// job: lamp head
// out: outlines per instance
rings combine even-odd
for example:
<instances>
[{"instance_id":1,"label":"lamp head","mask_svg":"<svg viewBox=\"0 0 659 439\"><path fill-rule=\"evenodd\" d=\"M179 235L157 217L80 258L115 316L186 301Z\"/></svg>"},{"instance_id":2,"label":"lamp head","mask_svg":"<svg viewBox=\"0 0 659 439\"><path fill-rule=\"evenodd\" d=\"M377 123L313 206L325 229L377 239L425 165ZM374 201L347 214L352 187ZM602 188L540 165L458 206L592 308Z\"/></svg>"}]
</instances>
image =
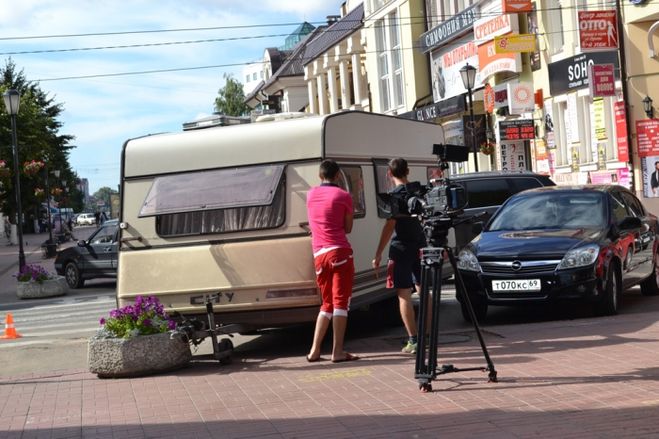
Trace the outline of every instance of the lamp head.
<instances>
[{"instance_id":1,"label":"lamp head","mask_svg":"<svg viewBox=\"0 0 659 439\"><path fill-rule=\"evenodd\" d=\"M653 101L647 94L646 97L642 100L643 104L644 110L648 118L652 119L654 111L653 106Z\"/></svg>"},{"instance_id":2,"label":"lamp head","mask_svg":"<svg viewBox=\"0 0 659 439\"><path fill-rule=\"evenodd\" d=\"M475 82L476 72L477 72L476 68L468 63L466 63L460 70L462 81L465 88L469 90L473 89Z\"/></svg>"},{"instance_id":3,"label":"lamp head","mask_svg":"<svg viewBox=\"0 0 659 439\"><path fill-rule=\"evenodd\" d=\"M11 115L17 115L19 110L20 99L20 95L18 91L14 89L10 89L3 94L4 101L7 112Z\"/></svg>"}]
</instances>

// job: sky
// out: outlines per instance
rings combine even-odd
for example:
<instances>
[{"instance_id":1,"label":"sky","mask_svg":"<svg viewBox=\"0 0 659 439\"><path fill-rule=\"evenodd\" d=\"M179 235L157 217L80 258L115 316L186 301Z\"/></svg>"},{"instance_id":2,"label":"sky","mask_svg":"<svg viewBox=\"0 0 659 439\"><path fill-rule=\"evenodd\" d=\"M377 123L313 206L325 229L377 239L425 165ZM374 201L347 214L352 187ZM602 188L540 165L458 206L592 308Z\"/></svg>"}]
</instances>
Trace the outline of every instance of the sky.
<instances>
[{"instance_id":1,"label":"sky","mask_svg":"<svg viewBox=\"0 0 659 439\"><path fill-rule=\"evenodd\" d=\"M265 47L282 46L285 38L304 20L317 26L326 22L326 16L338 14L343 0L142 0L120 1L94 0L0 0L0 55L3 67L10 58L29 81L37 82L42 90L63 106L61 134L73 135L75 148L70 152L69 163L79 177L88 179L91 194L102 187L118 188L121 150L126 140L148 134L182 131L182 124L212 114L214 101L223 85L225 72L243 83L242 70L245 65L262 60ZM135 74L156 70L167 72Z\"/></svg>"}]
</instances>

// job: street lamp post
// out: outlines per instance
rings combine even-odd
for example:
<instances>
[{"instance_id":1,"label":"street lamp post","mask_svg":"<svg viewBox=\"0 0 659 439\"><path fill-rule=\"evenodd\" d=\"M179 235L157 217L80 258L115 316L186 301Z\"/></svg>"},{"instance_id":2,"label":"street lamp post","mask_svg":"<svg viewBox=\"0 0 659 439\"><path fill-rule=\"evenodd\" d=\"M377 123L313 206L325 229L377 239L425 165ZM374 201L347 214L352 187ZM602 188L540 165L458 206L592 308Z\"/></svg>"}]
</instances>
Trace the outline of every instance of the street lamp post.
<instances>
[{"instance_id":1,"label":"street lamp post","mask_svg":"<svg viewBox=\"0 0 659 439\"><path fill-rule=\"evenodd\" d=\"M10 116L11 120L12 136L15 185L15 195L17 207L17 228L19 247L19 271L22 271L25 266L25 257L23 245L22 216L22 208L19 169L19 161L17 139L16 116L18 114L20 101L20 95L18 91L14 89L9 89L3 96L6 109Z\"/></svg>"},{"instance_id":2,"label":"street lamp post","mask_svg":"<svg viewBox=\"0 0 659 439\"><path fill-rule=\"evenodd\" d=\"M478 152L476 143L475 126L475 122L473 108L473 99L472 90L475 84L476 68L467 63L460 70L461 77L464 85L468 92L470 117L470 123L472 147L474 155L475 171L479 172L478 163Z\"/></svg>"},{"instance_id":3,"label":"street lamp post","mask_svg":"<svg viewBox=\"0 0 659 439\"><path fill-rule=\"evenodd\" d=\"M49 178L49 174L48 165L45 168L45 181L47 201L47 213L48 227L49 239L46 245L46 255L49 257L54 256L56 252L56 246L53 240L52 229L52 221L50 200L51 194L50 195Z\"/></svg>"}]
</instances>

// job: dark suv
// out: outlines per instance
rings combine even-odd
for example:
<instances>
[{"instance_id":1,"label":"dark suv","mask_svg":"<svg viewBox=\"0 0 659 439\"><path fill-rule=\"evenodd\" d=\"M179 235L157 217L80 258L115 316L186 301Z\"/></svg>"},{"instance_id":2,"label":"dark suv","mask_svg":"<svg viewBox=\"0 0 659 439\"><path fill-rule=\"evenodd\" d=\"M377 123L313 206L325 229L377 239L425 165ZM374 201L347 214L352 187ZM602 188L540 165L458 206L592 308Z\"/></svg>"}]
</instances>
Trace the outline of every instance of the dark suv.
<instances>
[{"instance_id":1,"label":"dark suv","mask_svg":"<svg viewBox=\"0 0 659 439\"><path fill-rule=\"evenodd\" d=\"M465 188L468 199L468 204L463 214L456 218L456 222L465 217L484 213L480 220L484 225L499 207L511 196L524 190L546 186L555 186L554 182L547 176L529 172L512 173L496 171L455 175L450 177L451 182L459 184ZM454 248L455 255L476 236L470 223L457 224L454 229L455 237L451 236L453 232L449 233L449 245Z\"/></svg>"}]
</instances>

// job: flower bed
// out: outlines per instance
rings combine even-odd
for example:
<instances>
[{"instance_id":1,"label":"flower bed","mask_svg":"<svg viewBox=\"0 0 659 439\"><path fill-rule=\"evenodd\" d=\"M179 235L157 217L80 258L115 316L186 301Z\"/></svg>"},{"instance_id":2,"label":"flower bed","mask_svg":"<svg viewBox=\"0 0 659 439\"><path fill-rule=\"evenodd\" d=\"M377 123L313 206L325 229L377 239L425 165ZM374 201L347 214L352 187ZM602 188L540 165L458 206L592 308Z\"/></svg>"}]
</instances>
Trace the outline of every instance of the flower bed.
<instances>
[{"instance_id":1,"label":"flower bed","mask_svg":"<svg viewBox=\"0 0 659 439\"><path fill-rule=\"evenodd\" d=\"M88 348L88 362L90 371L102 378L115 378L139 376L174 369L187 365L191 358L189 343L184 335L175 331L176 323L167 316L157 298L137 296L134 304L118 309L112 310L108 319L103 318L99 321L102 327L97 334L89 339Z\"/></svg>"},{"instance_id":2,"label":"flower bed","mask_svg":"<svg viewBox=\"0 0 659 439\"><path fill-rule=\"evenodd\" d=\"M64 278L50 273L40 266L36 264L27 264L15 276L17 280L17 297L21 299L28 299L52 297L63 295L69 292L68 286Z\"/></svg>"}]
</instances>

